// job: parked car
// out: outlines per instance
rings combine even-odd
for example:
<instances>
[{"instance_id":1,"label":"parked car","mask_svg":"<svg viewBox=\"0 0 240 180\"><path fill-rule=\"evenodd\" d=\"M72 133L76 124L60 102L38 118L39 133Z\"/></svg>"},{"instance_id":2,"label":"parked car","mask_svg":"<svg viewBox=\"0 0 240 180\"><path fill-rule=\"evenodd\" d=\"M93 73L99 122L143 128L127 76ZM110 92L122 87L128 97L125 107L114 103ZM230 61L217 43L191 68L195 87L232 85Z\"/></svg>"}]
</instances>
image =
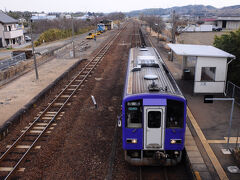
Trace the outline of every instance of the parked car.
<instances>
[{"instance_id":1,"label":"parked car","mask_svg":"<svg viewBox=\"0 0 240 180\"><path fill-rule=\"evenodd\" d=\"M27 36L25 36L25 40L26 42L31 41L31 37Z\"/></svg>"},{"instance_id":2,"label":"parked car","mask_svg":"<svg viewBox=\"0 0 240 180\"><path fill-rule=\"evenodd\" d=\"M96 35L93 33L89 33L87 37L85 38L88 39L94 39Z\"/></svg>"},{"instance_id":3,"label":"parked car","mask_svg":"<svg viewBox=\"0 0 240 180\"><path fill-rule=\"evenodd\" d=\"M222 31L222 28L220 27L214 27L213 26L212 31Z\"/></svg>"}]
</instances>

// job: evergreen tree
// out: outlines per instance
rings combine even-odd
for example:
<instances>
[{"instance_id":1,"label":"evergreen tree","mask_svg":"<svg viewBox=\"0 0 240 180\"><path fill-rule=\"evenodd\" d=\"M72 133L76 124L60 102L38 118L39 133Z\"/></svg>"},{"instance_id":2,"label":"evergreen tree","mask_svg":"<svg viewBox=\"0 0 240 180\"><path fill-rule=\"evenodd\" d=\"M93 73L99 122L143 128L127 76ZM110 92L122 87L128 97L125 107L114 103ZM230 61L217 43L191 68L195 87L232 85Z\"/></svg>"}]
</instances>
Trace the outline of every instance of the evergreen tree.
<instances>
[{"instance_id":1,"label":"evergreen tree","mask_svg":"<svg viewBox=\"0 0 240 180\"><path fill-rule=\"evenodd\" d=\"M236 56L236 59L232 62L229 64L228 71L228 80L240 86L240 29L236 30L238 31L232 31L226 34L224 34L220 36L215 36L214 42L214 46L227 52L232 54Z\"/></svg>"}]
</instances>

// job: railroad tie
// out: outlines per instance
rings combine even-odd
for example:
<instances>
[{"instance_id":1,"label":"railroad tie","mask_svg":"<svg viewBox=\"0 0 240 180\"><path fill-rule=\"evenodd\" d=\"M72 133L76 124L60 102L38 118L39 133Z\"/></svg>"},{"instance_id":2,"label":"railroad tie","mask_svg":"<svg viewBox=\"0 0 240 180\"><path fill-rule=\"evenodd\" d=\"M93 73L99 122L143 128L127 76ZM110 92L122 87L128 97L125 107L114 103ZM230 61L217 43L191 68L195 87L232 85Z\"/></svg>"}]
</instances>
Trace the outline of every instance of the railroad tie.
<instances>
[{"instance_id":1,"label":"railroad tie","mask_svg":"<svg viewBox=\"0 0 240 180\"><path fill-rule=\"evenodd\" d=\"M66 90L68 91L72 91L77 90L72 88L67 88Z\"/></svg>"},{"instance_id":2,"label":"railroad tie","mask_svg":"<svg viewBox=\"0 0 240 180\"><path fill-rule=\"evenodd\" d=\"M28 145L18 145L14 148L21 149L28 149L32 146ZM42 147L40 146L35 146L34 149L39 149ZM6 147L7 149L11 147L11 145L7 145Z\"/></svg>"},{"instance_id":3,"label":"railroad tie","mask_svg":"<svg viewBox=\"0 0 240 180\"><path fill-rule=\"evenodd\" d=\"M8 171L9 172L13 170L13 167L0 167L0 171L4 172ZM24 172L25 170L25 168L20 168L16 171L20 172Z\"/></svg>"},{"instance_id":4,"label":"railroad tie","mask_svg":"<svg viewBox=\"0 0 240 180\"><path fill-rule=\"evenodd\" d=\"M32 128L35 130L42 130L46 128L41 126L40 126L36 126ZM53 127L48 128L51 130L52 130L55 128Z\"/></svg>"},{"instance_id":5,"label":"railroad tie","mask_svg":"<svg viewBox=\"0 0 240 180\"><path fill-rule=\"evenodd\" d=\"M39 134L43 132L39 130L30 130L29 133L35 134ZM47 134L50 134L52 132L50 131L46 131ZM26 131L24 130L20 131L23 133Z\"/></svg>"},{"instance_id":6,"label":"railroad tie","mask_svg":"<svg viewBox=\"0 0 240 180\"><path fill-rule=\"evenodd\" d=\"M47 126L49 124L47 123L36 123L37 126ZM55 126L57 125L57 123L53 123L50 125Z\"/></svg>"}]
</instances>

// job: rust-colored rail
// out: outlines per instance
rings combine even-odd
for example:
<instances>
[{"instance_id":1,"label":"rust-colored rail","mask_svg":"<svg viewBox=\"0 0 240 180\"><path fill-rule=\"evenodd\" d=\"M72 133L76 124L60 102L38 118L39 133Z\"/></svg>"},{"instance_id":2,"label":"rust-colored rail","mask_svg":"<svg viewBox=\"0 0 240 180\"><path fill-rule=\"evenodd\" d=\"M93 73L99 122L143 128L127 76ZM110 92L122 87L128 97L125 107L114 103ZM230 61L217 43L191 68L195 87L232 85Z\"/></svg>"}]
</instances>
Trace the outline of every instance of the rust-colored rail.
<instances>
[{"instance_id":1,"label":"rust-colored rail","mask_svg":"<svg viewBox=\"0 0 240 180\"><path fill-rule=\"evenodd\" d=\"M131 41L131 46L132 48L137 47L141 47L142 43L141 42L141 36L140 36L141 34L139 33L140 29L139 23L135 22L133 22L133 31Z\"/></svg>"}]
</instances>

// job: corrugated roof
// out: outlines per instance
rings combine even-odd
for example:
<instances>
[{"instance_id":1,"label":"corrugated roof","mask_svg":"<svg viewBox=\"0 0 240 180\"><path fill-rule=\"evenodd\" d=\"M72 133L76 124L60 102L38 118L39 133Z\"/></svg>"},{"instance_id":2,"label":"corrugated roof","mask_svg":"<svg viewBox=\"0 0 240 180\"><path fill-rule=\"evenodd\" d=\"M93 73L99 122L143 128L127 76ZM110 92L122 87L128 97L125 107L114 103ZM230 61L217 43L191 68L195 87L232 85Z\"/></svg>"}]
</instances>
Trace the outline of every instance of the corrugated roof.
<instances>
[{"instance_id":1,"label":"corrugated roof","mask_svg":"<svg viewBox=\"0 0 240 180\"><path fill-rule=\"evenodd\" d=\"M177 55L188 56L194 56L211 57L221 57L225 58L229 57L231 58L235 58L235 56L224 51L215 47L206 45L199 45L181 44L168 44L168 45Z\"/></svg>"},{"instance_id":2,"label":"corrugated roof","mask_svg":"<svg viewBox=\"0 0 240 180\"><path fill-rule=\"evenodd\" d=\"M240 21L240 16L219 16L217 19L218 21L221 20L219 21L223 20L236 21Z\"/></svg>"},{"instance_id":3,"label":"corrugated roof","mask_svg":"<svg viewBox=\"0 0 240 180\"><path fill-rule=\"evenodd\" d=\"M214 18L205 18L200 20L207 22L216 21L218 19Z\"/></svg>"},{"instance_id":4,"label":"corrugated roof","mask_svg":"<svg viewBox=\"0 0 240 180\"><path fill-rule=\"evenodd\" d=\"M163 65L162 60L158 58L153 48L149 47L145 47L149 51L142 51L141 48L132 48L130 52L130 56L129 60L127 88L127 94L131 94L150 93L165 93L177 95L182 95L178 88L177 89L176 83L171 80L170 74L165 72ZM141 65L142 67L137 71L132 71L133 67L137 64L139 64L139 56L141 60L142 58L143 57L152 59L154 57L158 66L159 67L154 67ZM153 80L148 80L144 77L147 75L155 75L158 77L154 81L160 89L160 91L154 92L156 91L151 92L149 91L148 86L153 83Z\"/></svg>"},{"instance_id":5,"label":"corrugated roof","mask_svg":"<svg viewBox=\"0 0 240 180\"><path fill-rule=\"evenodd\" d=\"M15 19L7 15L2 11L0 9L0 22L4 24L16 23L19 22Z\"/></svg>"}]
</instances>

